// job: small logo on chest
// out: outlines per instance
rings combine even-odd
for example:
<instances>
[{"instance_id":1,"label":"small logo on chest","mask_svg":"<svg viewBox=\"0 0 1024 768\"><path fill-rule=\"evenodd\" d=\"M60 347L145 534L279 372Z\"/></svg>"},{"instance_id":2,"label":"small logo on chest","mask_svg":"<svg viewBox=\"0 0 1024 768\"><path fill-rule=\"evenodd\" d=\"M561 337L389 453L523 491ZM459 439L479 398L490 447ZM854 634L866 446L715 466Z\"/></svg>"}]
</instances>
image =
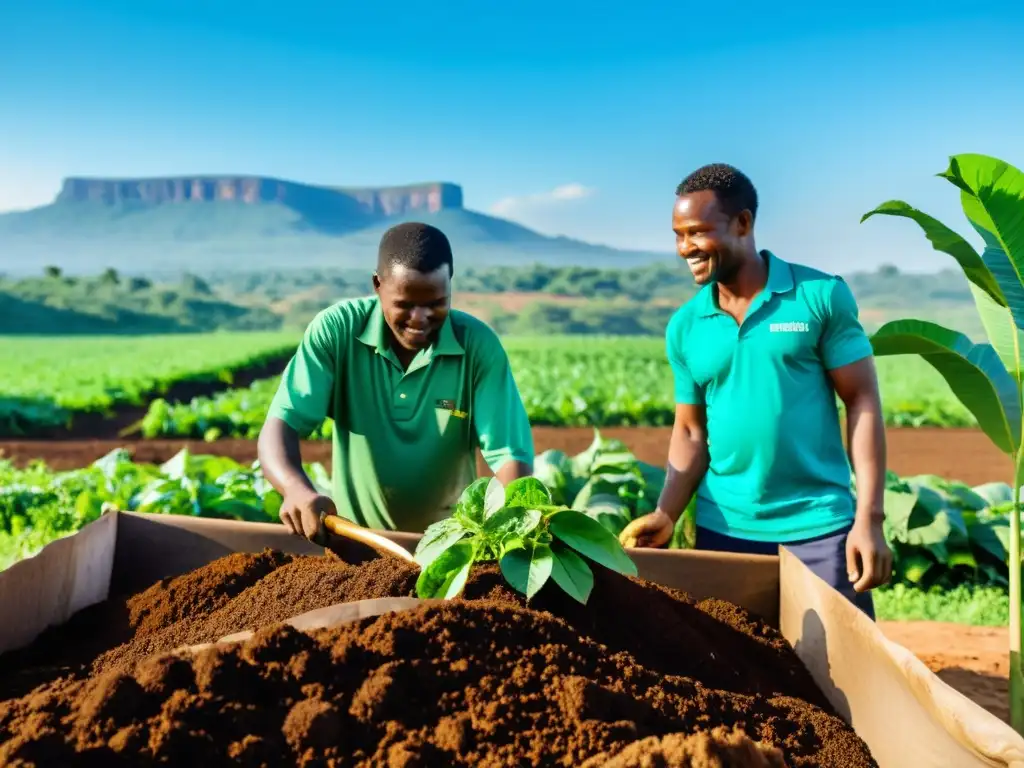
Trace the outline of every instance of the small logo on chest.
<instances>
[{"instance_id":1,"label":"small logo on chest","mask_svg":"<svg viewBox=\"0 0 1024 768\"><path fill-rule=\"evenodd\" d=\"M455 400L445 399L440 399L436 401L436 407L443 410L449 411L455 417L464 419L469 415L465 412L461 411L456 408Z\"/></svg>"},{"instance_id":2,"label":"small logo on chest","mask_svg":"<svg viewBox=\"0 0 1024 768\"><path fill-rule=\"evenodd\" d=\"M775 333L804 333L810 330L808 322L798 321L794 322L770 323L770 332Z\"/></svg>"}]
</instances>

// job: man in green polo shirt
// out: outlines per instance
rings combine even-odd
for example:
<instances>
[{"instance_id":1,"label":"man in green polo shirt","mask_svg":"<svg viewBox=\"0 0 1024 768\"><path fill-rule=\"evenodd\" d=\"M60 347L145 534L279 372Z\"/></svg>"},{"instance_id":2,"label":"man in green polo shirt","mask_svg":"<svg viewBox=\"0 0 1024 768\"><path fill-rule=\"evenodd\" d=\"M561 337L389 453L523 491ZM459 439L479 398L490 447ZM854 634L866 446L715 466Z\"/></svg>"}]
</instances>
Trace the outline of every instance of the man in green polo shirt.
<instances>
[{"instance_id":1,"label":"man in green polo shirt","mask_svg":"<svg viewBox=\"0 0 1024 768\"><path fill-rule=\"evenodd\" d=\"M265 475L284 498L279 517L294 533L315 539L319 533L321 513L336 514L367 528L421 532L431 523L448 515L462 490L476 478L476 448L502 483L531 474L534 451L530 426L505 352L496 334L484 322L450 307L453 260L449 241L439 229L422 223L403 223L388 230L381 238L373 297L340 301L315 316L284 373L259 438L258 455ZM333 419L332 497L320 495L301 467L300 440L329 417Z\"/></svg>"},{"instance_id":2,"label":"man in green polo shirt","mask_svg":"<svg viewBox=\"0 0 1024 768\"><path fill-rule=\"evenodd\" d=\"M873 618L870 589L885 583L891 575L892 556L883 536L883 498L886 463L885 435L870 341L859 322L856 301L842 278L784 260L755 246L753 229L758 197L748 177L729 165L715 164L697 170L679 185L672 219L678 251L702 289L672 316L666 331L667 353L673 372L676 412L668 459L668 477L656 511L629 524L620 537L626 546L661 547L670 539L672 528L696 492L697 548L755 554L774 554L782 543L814 571ZM835 395L845 405L849 448L857 488L856 505L850 490L851 467L843 444Z\"/></svg>"}]
</instances>

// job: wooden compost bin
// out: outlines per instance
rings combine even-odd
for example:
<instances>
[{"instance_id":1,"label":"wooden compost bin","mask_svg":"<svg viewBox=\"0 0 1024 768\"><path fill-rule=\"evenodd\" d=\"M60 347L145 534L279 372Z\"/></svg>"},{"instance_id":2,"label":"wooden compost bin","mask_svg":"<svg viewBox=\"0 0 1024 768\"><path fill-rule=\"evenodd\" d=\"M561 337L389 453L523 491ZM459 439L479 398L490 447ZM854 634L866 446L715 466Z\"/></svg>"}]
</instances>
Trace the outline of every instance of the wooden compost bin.
<instances>
[{"instance_id":1,"label":"wooden compost bin","mask_svg":"<svg viewBox=\"0 0 1024 768\"><path fill-rule=\"evenodd\" d=\"M882 768L971 768L989 766L1024 768L1024 739L999 719L943 683L909 651L885 638L877 626L783 548L778 556L749 556L672 550L629 550L642 578L687 591L698 598L715 597L734 602L779 628L838 712L854 727ZM235 551L259 552L268 547L298 554L318 554L324 551L275 524L240 523L182 516L110 512L72 536L53 542L36 555L0 572L0 652L27 645L48 626L63 623L74 613L113 594L140 591L161 578L181 574ZM419 538L417 534L395 533L387 536L412 551Z\"/></svg>"}]
</instances>

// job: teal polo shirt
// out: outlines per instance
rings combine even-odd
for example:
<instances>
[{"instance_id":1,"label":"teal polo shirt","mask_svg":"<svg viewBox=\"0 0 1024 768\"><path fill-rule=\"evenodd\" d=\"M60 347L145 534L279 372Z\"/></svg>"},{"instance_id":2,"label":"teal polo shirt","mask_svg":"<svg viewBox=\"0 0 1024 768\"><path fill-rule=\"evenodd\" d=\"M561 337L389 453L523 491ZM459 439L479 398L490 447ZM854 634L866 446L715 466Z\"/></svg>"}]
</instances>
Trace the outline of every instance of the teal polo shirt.
<instances>
[{"instance_id":1,"label":"teal polo shirt","mask_svg":"<svg viewBox=\"0 0 1024 768\"><path fill-rule=\"evenodd\" d=\"M842 437L835 394L827 372L872 355L871 342L859 322L856 301L843 278L785 261L764 250L768 271L766 287L753 301L741 325L718 308L714 283L704 287L672 316L666 330L667 355L674 375L675 402L706 406L710 465L697 491L696 524L721 534L747 540L789 542L830 534L849 524L855 513L850 487L851 469Z\"/></svg>"},{"instance_id":2,"label":"teal polo shirt","mask_svg":"<svg viewBox=\"0 0 1024 768\"><path fill-rule=\"evenodd\" d=\"M529 422L505 351L497 335L484 322L457 310L451 310L433 345L419 352L405 370L392 350L379 300L376 296L342 301L320 312L308 326L294 356L287 367L268 412L305 436L329 417L333 420L332 496L342 516L364 527L420 533L431 523L449 515L462 490L476 478L476 449L494 472L508 461L517 460L532 466L534 450Z\"/></svg>"}]
</instances>

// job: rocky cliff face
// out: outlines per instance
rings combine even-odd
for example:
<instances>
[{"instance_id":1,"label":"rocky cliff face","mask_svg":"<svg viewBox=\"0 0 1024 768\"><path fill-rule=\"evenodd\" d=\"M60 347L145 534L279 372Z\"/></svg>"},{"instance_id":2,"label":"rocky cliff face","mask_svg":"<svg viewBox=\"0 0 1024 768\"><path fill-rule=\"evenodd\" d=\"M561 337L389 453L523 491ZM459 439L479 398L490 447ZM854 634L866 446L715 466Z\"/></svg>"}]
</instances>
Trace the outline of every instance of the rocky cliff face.
<instances>
[{"instance_id":1,"label":"rocky cliff face","mask_svg":"<svg viewBox=\"0 0 1024 768\"><path fill-rule=\"evenodd\" d=\"M251 204L274 202L300 207L308 205L327 206L350 213L360 213L370 216L387 216L419 211L434 212L448 208L463 208L462 188L449 182L377 188L333 188L302 184L267 177L245 176L195 176L187 177L130 179L66 178L56 201L97 201L111 204L129 202L148 204L185 203L233 200Z\"/></svg>"}]
</instances>

